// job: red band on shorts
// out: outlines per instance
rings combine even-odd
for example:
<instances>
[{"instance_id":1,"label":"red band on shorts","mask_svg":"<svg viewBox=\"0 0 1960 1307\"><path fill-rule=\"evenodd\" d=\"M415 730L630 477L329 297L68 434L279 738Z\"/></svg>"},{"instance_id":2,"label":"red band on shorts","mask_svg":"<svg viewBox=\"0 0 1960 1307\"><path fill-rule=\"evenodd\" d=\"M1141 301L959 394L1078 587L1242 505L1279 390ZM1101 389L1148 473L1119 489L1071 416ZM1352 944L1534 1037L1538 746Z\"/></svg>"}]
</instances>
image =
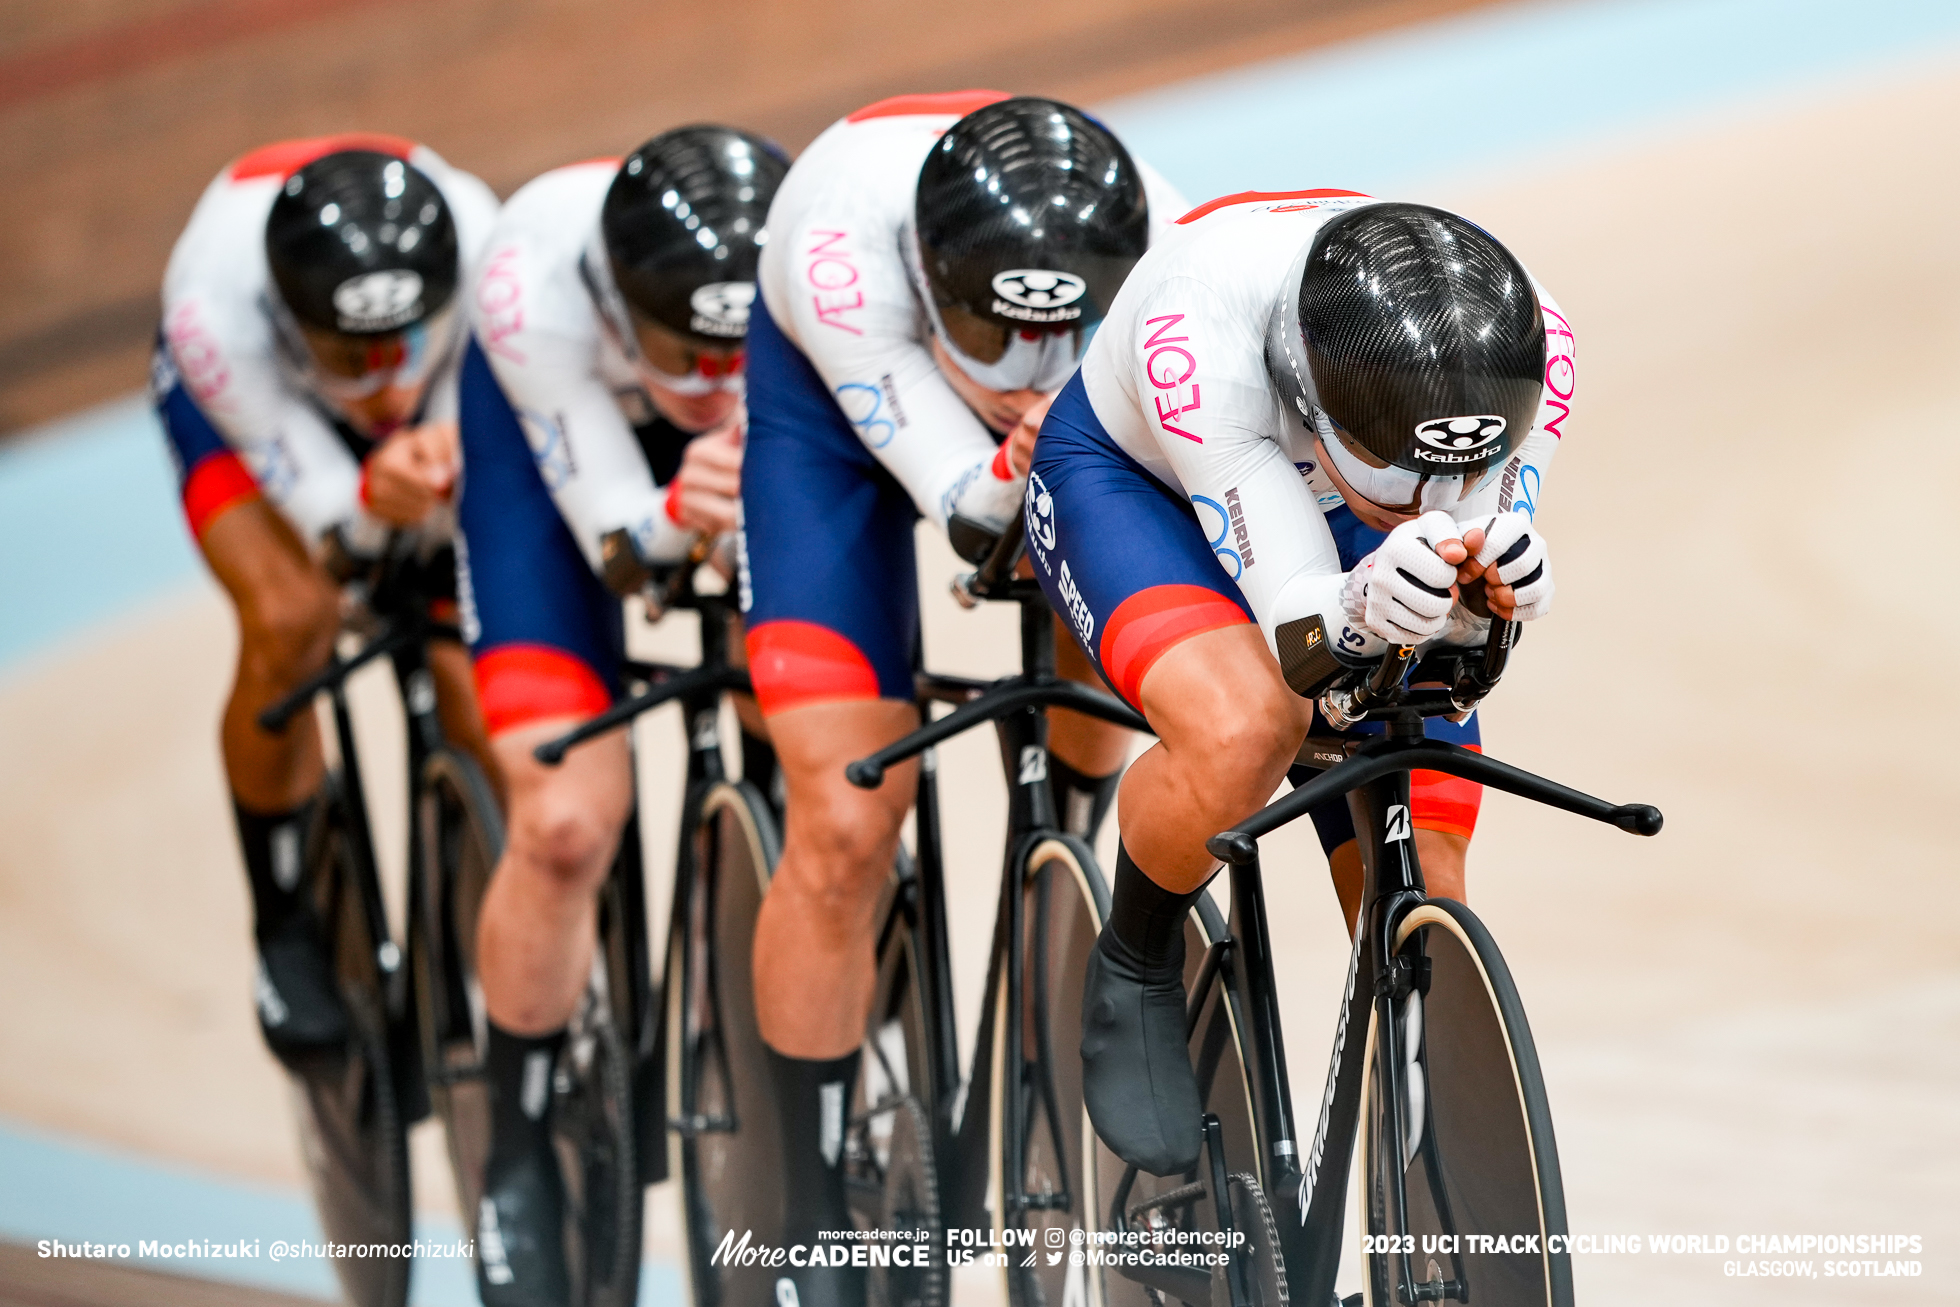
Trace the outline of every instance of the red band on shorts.
<instances>
[{"instance_id":1,"label":"red band on shorts","mask_svg":"<svg viewBox=\"0 0 1960 1307\"><path fill-rule=\"evenodd\" d=\"M234 451L226 450L208 456L199 462L186 477L182 491L184 512L194 539L201 542L210 524L220 515L235 505L259 497L260 490L255 480Z\"/></svg>"},{"instance_id":2,"label":"red band on shorts","mask_svg":"<svg viewBox=\"0 0 1960 1307\"><path fill-rule=\"evenodd\" d=\"M492 736L539 721L568 717L589 718L610 707L613 697L598 674L583 661L559 649L535 644L506 644L490 650L474 658L474 677L487 730Z\"/></svg>"},{"instance_id":3,"label":"red band on shorts","mask_svg":"<svg viewBox=\"0 0 1960 1307\"><path fill-rule=\"evenodd\" d=\"M1101 640L1099 657L1104 671L1124 699L1141 711L1140 686L1157 659L1179 642L1206 632L1251 621L1241 609L1218 592L1192 584L1163 584L1147 588L1128 597L1109 617Z\"/></svg>"},{"instance_id":4,"label":"red band on shorts","mask_svg":"<svg viewBox=\"0 0 1960 1307\"><path fill-rule=\"evenodd\" d=\"M1479 783L1444 773L1415 769L1411 774L1411 810L1413 826L1471 838L1479 813L1483 788ZM1466 745L1469 749L1481 753L1480 745Z\"/></svg>"},{"instance_id":5,"label":"red band on shorts","mask_svg":"<svg viewBox=\"0 0 1960 1307\"><path fill-rule=\"evenodd\" d=\"M963 117L984 106L1011 98L1007 92L982 89L972 89L943 93L902 95L875 102L848 115L847 121L854 123L881 117L917 115L947 115Z\"/></svg>"},{"instance_id":6,"label":"red band on shorts","mask_svg":"<svg viewBox=\"0 0 1960 1307\"><path fill-rule=\"evenodd\" d=\"M816 624L793 620L778 620L761 624L749 630L746 639L751 678L759 705L766 716L816 702L829 701L874 700L880 697L877 675L865 654L845 636Z\"/></svg>"},{"instance_id":7,"label":"red band on shorts","mask_svg":"<svg viewBox=\"0 0 1960 1307\"><path fill-rule=\"evenodd\" d=\"M289 177L310 163L328 154L352 150L370 151L408 160L416 147L413 141L393 135L359 132L292 140L271 144L250 152L238 159L231 168L231 180L240 181L263 176Z\"/></svg>"}]
</instances>

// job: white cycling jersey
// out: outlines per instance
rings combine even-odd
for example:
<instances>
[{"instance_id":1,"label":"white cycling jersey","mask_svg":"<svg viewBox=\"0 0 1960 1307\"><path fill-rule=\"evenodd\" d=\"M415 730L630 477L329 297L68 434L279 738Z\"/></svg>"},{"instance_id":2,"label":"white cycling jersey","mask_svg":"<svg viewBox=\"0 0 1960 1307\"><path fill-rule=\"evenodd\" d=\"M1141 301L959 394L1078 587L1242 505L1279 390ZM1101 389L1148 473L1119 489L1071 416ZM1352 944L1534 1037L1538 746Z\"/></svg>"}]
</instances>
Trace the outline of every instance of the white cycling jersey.
<instances>
[{"instance_id":1,"label":"white cycling jersey","mask_svg":"<svg viewBox=\"0 0 1960 1307\"><path fill-rule=\"evenodd\" d=\"M599 569L601 538L622 527L633 535L644 557L671 563L685 556L694 537L672 520L634 430L659 418L625 343L632 328L612 279L600 226L601 207L621 161L601 158L552 170L527 183L506 201L470 295L471 328L517 417L548 489L588 562Z\"/></svg>"},{"instance_id":2,"label":"white cycling jersey","mask_svg":"<svg viewBox=\"0 0 1960 1307\"><path fill-rule=\"evenodd\" d=\"M930 348L931 330L912 267L917 261L913 216L919 172L934 142L965 113L1001 97L977 92L958 95L906 97L869 106L832 125L799 156L772 203L759 275L761 296L777 326L807 357L866 446L903 486L920 512L943 529L954 511L983 522L1005 522L1018 506L1021 480L994 474L997 440L941 375ZM1155 171L1139 161L1155 241L1184 209L1182 198Z\"/></svg>"},{"instance_id":3,"label":"white cycling jersey","mask_svg":"<svg viewBox=\"0 0 1960 1307\"><path fill-rule=\"evenodd\" d=\"M302 164L336 149L383 149L401 153L436 185L452 215L462 264L458 295L488 238L497 212L497 199L485 184L426 147L392 139L351 136L323 141L290 141L248 154L227 167L206 189L170 256L162 288L165 361L183 383L202 412L249 469L261 492L309 542L338 525L356 547L373 547L386 538L388 526L368 514L359 499L361 464L335 429L332 405L310 387L302 368L281 340L272 313L273 290L265 250L265 223L282 184ZM461 332L450 341L450 355L433 370L423 420L455 420ZM434 525L434 533L448 535L447 522Z\"/></svg>"},{"instance_id":4,"label":"white cycling jersey","mask_svg":"<svg viewBox=\"0 0 1960 1307\"><path fill-rule=\"evenodd\" d=\"M1264 362L1267 328L1298 256L1329 218L1378 200L1347 190L1228 197L1196 209L1145 255L1119 293L1082 366L1085 389L1097 418L1118 445L1153 475L1195 504L1207 529L1232 535L1238 584L1271 646L1279 625L1317 612L1349 653L1371 655L1386 646L1347 623L1340 599L1344 576L1334 539L1323 517L1344 503L1319 461L1313 429L1283 405ZM1557 304L1534 279L1545 327L1545 385L1533 427L1507 460L1483 474L1448 511L1466 525L1509 511L1535 512L1544 477L1571 408L1575 380L1573 331Z\"/></svg>"}]
</instances>

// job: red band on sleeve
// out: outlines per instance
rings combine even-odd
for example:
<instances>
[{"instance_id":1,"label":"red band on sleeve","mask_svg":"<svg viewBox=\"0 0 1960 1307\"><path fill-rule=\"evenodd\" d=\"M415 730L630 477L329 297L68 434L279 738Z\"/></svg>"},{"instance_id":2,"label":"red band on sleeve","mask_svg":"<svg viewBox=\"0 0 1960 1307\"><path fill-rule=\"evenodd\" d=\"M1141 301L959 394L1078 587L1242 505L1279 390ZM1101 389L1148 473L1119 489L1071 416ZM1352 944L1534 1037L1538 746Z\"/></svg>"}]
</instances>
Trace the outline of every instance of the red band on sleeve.
<instances>
[{"instance_id":1,"label":"red band on sleeve","mask_svg":"<svg viewBox=\"0 0 1960 1307\"><path fill-rule=\"evenodd\" d=\"M582 660L562 650L535 644L508 644L487 651L474 658L474 675L486 727L492 736L539 721L564 718L589 718L611 706L612 696L598 674Z\"/></svg>"},{"instance_id":2,"label":"red band on sleeve","mask_svg":"<svg viewBox=\"0 0 1960 1307\"><path fill-rule=\"evenodd\" d=\"M1251 622L1243 610L1218 592L1197 585L1167 584L1149 587L1127 598L1109 617L1100 642L1100 659L1103 669L1124 699L1141 711L1140 687L1148 671L1165 652L1184 640L1209 631Z\"/></svg>"},{"instance_id":3,"label":"red band on sleeve","mask_svg":"<svg viewBox=\"0 0 1960 1307\"><path fill-rule=\"evenodd\" d=\"M682 482L678 471L666 488L664 503L664 512L668 519L677 526L682 525L680 515Z\"/></svg>"},{"instance_id":4,"label":"red band on sleeve","mask_svg":"<svg viewBox=\"0 0 1960 1307\"><path fill-rule=\"evenodd\" d=\"M201 542L210 524L220 515L235 505L260 496L260 490L255 480L234 451L224 450L202 459L185 479L182 494L184 512L194 539Z\"/></svg>"},{"instance_id":5,"label":"red band on sleeve","mask_svg":"<svg viewBox=\"0 0 1960 1307\"><path fill-rule=\"evenodd\" d=\"M1013 475L1007 442L1003 441L999 447L991 465L992 474L997 480L1008 481L1013 480Z\"/></svg>"},{"instance_id":6,"label":"red band on sleeve","mask_svg":"<svg viewBox=\"0 0 1960 1307\"><path fill-rule=\"evenodd\" d=\"M855 644L841 634L816 624L789 619L760 624L749 631L746 640L751 678L760 707L766 716L816 702L879 699L878 678L867 657Z\"/></svg>"},{"instance_id":7,"label":"red band on sleeve","mask_svg":"<svg viewBox=\"0 0 1960 1307\"><path fill-rule=\"evenodd\" d=\"M1443 773L1425 770L1413 770L1411 774L1411 812L1414 826L1469 838L1473 835L1479 813L1483 788L1479 783ZM1465 746L1481 754L1480 745Z\"/></svg>"}]
</instances>

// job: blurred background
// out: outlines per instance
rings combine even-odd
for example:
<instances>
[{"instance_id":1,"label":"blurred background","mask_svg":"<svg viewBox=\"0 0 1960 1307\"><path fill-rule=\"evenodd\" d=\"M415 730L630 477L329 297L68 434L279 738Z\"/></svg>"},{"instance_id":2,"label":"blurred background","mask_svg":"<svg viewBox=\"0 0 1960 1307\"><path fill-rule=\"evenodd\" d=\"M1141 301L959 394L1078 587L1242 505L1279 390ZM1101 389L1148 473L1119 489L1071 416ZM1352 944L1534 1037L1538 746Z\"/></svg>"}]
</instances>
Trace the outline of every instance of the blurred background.
<instances>
[{"instance_id":1,"label":"blurred background","mask_svg":"<svg viewBox=\"0 0 1960 1307\"><path fill-rule=\"evenodd\" d=\"M696 7L608 0L78 0L0 8L0 787L0 1304L266 1303L333 1296L324 1265L263 1262L82 1266L37 1259L34 1240L303 1238L312 1228L282 1078L259 1046L250 1008L245 898L225 806L214 729L234 654L231 618L184 532L160 435L141 397L163 263L198 194L228 160L265 141L358 128L419 138L505 195L549 166L624 150L678 122L718 118L772 134L794 151L840 114L887 94L985 84L1091 106L1195 202L1235 190L1338 186L1451 206L1495 231L1560 299L1580 337L1579 401L1537 516L1559 557L1559 612L1532 632L1484 723L1490 753L1599 794L1661 805L1668 829L1649 841L1490 796L1471 861L1471 900L1505 946L1532 1017L1559 1132L1574 1231L1627 1234L1922 1234L1920 1279L1797 1283L1725 1279L1717 1256L1582 1256L1574 1271L1588 1303L1914 1304L1950 1301L1960 1227L1960 946L1956 946L1954 700L1937 692L1960 629L1947 562L1960 458L1951 394L1960 337L1960 7L1949 0L1582 0L1526 5L1433 0L1004 0L985 7L755 0ZM1312 836L1295 831L1269 858L1295 1087L1320 1084L1346 946ZM991 742L974 736L942 762L954 813L955 921L989 919L1003 798ZM997 675L1014 657L1010 615L959 613L943 596L953 556L922 533L928 656L949 669ZM653 902L664 910L678 727L660 714L639 728ZM373 679L358 702L389 866L400 874L399 713ZM645 1301L680 1302L679 1246L670 1185L653 1192ZM430 1238L458 1233L438 1139L415 1138L417 1196ZM419 1267L418 1303L472 1303L466 1263ZM969 1038L985 938L955 940ZM633 638L684 655L691 637L672 623Z\"/></svg>"}]
</instances>

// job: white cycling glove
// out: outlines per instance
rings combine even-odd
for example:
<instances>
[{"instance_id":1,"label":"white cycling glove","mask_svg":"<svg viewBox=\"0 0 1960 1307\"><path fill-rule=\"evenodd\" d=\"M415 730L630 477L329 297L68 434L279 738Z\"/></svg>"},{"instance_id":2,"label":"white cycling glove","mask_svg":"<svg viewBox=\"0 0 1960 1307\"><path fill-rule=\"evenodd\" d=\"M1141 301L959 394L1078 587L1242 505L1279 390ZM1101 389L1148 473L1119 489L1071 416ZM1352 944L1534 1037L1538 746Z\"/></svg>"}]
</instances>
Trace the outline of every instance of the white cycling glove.
<instances>
[{"instance_id":1,"label":"white cycling glove","mask_svg":"<svg viewBox=\"0 0 1960 1307\"><path fill-rule=\"evenodd\" d=\"M1494 573L1498 582L1512 587L1516 597L1515 620L1529 622L1549 613L1555 589L1545 540L1525 514L1513 512L1497 515L1485 528L1485 542L1476 559Z\"/></svg>"},{"instance_id":2,"label":"white cycling glove","mask_svg":"<svg viewBox=\"0 0 1960 1307\"><path fill-rule=\"evenodd\" d=\"M1436 509L1395 528L1375 551L1362 559L1349 574L1342 592L1342 605L1349 620L1396 644L1417 644L1443 630L1455 601L1452 589L1456 580L1456 567L1440 559L1432 546L1461 537L1461 529L1449 514Z\"/></svg>"}]
</instances>

